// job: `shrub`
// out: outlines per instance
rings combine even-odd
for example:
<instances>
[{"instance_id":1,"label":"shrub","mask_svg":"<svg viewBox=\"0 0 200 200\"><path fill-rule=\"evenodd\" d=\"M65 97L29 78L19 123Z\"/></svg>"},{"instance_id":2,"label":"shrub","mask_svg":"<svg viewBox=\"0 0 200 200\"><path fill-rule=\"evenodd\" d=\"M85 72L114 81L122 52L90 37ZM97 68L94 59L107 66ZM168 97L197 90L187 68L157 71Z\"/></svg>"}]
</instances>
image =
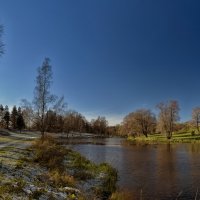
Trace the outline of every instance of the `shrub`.
<instances>
[{"instance_id":1,"label":"shrub","mask_svg":"<svg viewBox=\"0 0 200 200\"><path fill-rule=\"evenodd\" d=\"M72 187L73 185L74 187L75 183L74 177L70 176L65 172L61 173L62 172L58 171L54 170L56 171L51 171L49 175L49 180L55 184L56 186L63 187L67 185Z\"/></svg>"},{"instance_id":2,"label":"shrub","mask_svg":"<svg viewBox=\"0 0 200 200\"><path fill-rule=\"evenodd\" d=\"M35 156L34 161L39 163L44 166L50 169L51 170L55 170L63 171L64 167L64 159L68 152L68 150L61 146L57 144L53 138L49 137L44 137L46 138L42 141L43 140L38 140L34 143L32 147L34 148L36 152Z\"/></svg>"}]
</instances>

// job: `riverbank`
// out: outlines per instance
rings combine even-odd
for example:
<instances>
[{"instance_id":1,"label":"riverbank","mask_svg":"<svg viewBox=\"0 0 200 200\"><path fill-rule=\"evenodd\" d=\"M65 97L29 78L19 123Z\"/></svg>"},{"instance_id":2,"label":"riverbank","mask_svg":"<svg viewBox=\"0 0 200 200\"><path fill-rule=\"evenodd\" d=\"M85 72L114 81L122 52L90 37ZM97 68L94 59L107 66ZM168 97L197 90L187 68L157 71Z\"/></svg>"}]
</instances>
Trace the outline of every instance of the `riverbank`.
<instances>
[{"instance_id":1,"label":"riverbank","mask_svg":"<svg viewBox=\"0 0 200 200\"><path fill-rule=\"evenodd\" d=\"M112 192L114 192L116 188L117 176L117 172L109 165L105 163L97 165L89 161L78 153L57 144L54 140L49 138L42 143L40 140L36 140L33 145L31 145L32 141L36 139L31 136L25 139L19 134L14 134L14 136L2 136L0 151L1 162L0 163L0 199L42 199L40 200L48 199L75 199L79 200L90 199L108 199Z\"/></svg>"},{"instance_id":2,"label":"riverbank","mask_svg":"<svg viewBox=\"0 0 200 200\"><path fill-rule=\"evenodd\" d=\"M139 143L152 144L159 144L176 143L200 143L200 134L182 133L174 133L171 139L167 139L165 135L161 134L158 134L148 135L148 137L143 136L137 137L130 136L126 139L130 142L135 144Z\"/></svg>"}]
</instances>

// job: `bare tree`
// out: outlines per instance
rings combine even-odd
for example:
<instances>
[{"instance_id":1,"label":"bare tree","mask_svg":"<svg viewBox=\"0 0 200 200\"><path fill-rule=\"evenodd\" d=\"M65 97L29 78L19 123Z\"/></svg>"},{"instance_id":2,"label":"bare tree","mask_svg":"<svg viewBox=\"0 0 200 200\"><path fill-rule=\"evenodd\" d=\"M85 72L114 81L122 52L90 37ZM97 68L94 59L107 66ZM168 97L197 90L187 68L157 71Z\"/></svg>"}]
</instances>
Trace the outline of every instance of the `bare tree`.
<instances>
[{"instance_id":1,"label":"bare tree","mask_svg":"<svg viewBox=\"0 0 200 200\"><path fill-rule=\"evenodd\" d=\"M48 110L45 116L45 119L46 131L51 132L60 132L57 130L61 127L58 127L57 118L58 117L56 113L52 110Z\"/></svg>"},{"instance_id":2,"label":"bare tree","mask_svg":"<svg viewBox=\"0 0 200 200\"><path fill-rule=\"evenodd\" d=\"M84 116L79 113L75 111L69 111L65 114L64 121L64 130L67 134L71 132L77 132L81 133L86 131L87 127L85 126L87 126L87 122Z\"/></svg>"},{"instance_id":3,"label":"bare tree","mask_svg":"<svg viewBox=\"0 0 200 200\"><path fill-rule=\"evenodd\" d=\"M120 127L120 135L135 135L134 131L133 131L134 129L132 121L133 117L133 113L134 112L130 113L124 117L122 124Z\"/></svg>"},{"instance_id":4,"label":"bare tree","mask_svg":"<svg viewBox=\"0 0 200 200\"><path fill-rule=\"evenodd\" d=\"M200 117L200 107L197 107L193 109L192 114L192 120L195 125L196 128L199 134L200 131L199 129Z\"/></svg>"},{"instance_id":5,"label":"bare tree","mask_svg":"<svg viewBox=\"0 0 200 200\"><path fill-rule=\"evenodd\" d=\"M44 137L45 132L46 128L45 119L46 114L49 109L49 106L54 102L54 98L55 96L51 94L50 90L52 82L52 68L50 64L50 59L46 57L41 67L38 68L36 80L36 85L34 93L34 97L33 104L34 104L37 115L36 119L38 124L38 126L41 132L42 138Z\"/></svg>"},{"instance_id":6,"label":"bare tree","mask_svg":"<svg viewBox=\"0 0 200 200\"><path fill-rule=\"evenodd\" d=\"M102 136L108 133L107 132L108 123L105 117L103 117L99 116L97 119L93 119L91 120L91 124L93 131L93 133L98 134L100 134Z\"/></svg>"},{"instance_id":7,"label":"bare tree","mask_svg":"<svg viewBox=\"0 0 200 200\"><path fill-rule=\"evenodd\" d=\"M64 96L62 96L59 98L58 99L53 107L53 111L58 115L60 115L64 116L66 114L67 110L67 104L64 99Z\"/></svg>"},{"instance_id":8,"label":"bare tree","mask_svg":"<svg viewBox=\"0 0 200 200\"><path fill-rule=\"evenodd\" d=\"M165 133L167 138L170 139L172 137L172 133L174 130L174 126L177 121L179 121L179 105L177 101L173 100L166 103L161 103L157 105L157 107L160 111L158 119L158 130Z\"/></svg>"},{"instance_id":9,"label":"bare tree","mask_svg":"<svg viewBox=\"0 0 200 200\"><path fill-rule=\"evenodd\" d=\"M45 117L46 130L49 132L63 132L64 128L64 118L67 111L67 104L64 100L64 96L63 96L59 98L57 97L54 98L57 99L55 105L54 103L53 107L48 110Z\"/></svg>"},{"instance_id":10,"label":"bare tree","mask_svg":"<svg viewBox=\"0 0 200 200\"><path fill-rule=\"evenodd\" d=\"M0 57L4 52L4 43L2 41L3 27L4 26L0 25Z\"/></svg>"},{"instance_id":11,"label":"bare tree","mask_svg":"<svg viewBox=\"0 0 200 200\"><path fill-rule=\"evenodd\" d=\"M147 138L148 134L155 132L156 122L156 118L155 116L150 110L146 109L140 109L136 111L129 114L125 117L123 122L124 130L127 129L128 129L128 134L139 135L144 134Z\"/></svg>"},{"instance_id":12,"label":"bare tree","mask_svg":"<svg viewBox=\"0 0 200 200\"><path fill-rule=\"evenodd\" d=\"M34 113L32 105L28 100L24 99L22 99L21 102L21 106L22 112L24 119L24 121L27 129L28 127L29 131L32 126L33 125Z\"/></svg>"}]
</instances>

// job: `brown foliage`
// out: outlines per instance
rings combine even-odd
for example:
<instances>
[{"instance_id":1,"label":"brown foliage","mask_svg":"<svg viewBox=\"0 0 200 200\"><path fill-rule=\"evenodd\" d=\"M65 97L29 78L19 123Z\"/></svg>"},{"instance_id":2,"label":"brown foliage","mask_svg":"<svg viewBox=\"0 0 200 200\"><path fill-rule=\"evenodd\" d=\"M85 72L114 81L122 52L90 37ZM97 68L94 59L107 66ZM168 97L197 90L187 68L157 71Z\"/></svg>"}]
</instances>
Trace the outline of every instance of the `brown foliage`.
<instances>
[{"instance_id":1,"label":"brown foliage","mask_svg":"<svg viewBox=\"0 0 200 200\"><path fill-rule=\"evenodd\" d=\"M163 102L157 105L157 107L159 110L160 111L158 119L158 127L157 127L159 132L164 132L169 140L172 136L172 132L174 131L175 124L179 119L179 105L177 101L173 100L166 103L163 103Z\"/></svg>"},{"instance_id":2,"label":"brown foliage","mask_svg":"<svg viewBox=\"0 0 200 200\"><path fill-rule=\"evenodd\" d=\"M194 124L196 129L197 129L198 132L200 132L199 128L200 118L200 107L197 107L193 109L192 114L192 118L193 124Z\"/></svg>"},{"instance_id":3,"label":"brown foliage","mask_svg":"<svg viewBox=\"0 0 200 200\"><path fill-rule=\"evenodd\" d=\"M126 131L126 134L139 135L143 134L144 135L147 137L147 135L154 132L155 131L156 121L155 115L149 110L145 109L140 109L136 111L128 114L124 119L123 122L123 126L122 128L125 133Z\"/></svg>"}]
</instances>

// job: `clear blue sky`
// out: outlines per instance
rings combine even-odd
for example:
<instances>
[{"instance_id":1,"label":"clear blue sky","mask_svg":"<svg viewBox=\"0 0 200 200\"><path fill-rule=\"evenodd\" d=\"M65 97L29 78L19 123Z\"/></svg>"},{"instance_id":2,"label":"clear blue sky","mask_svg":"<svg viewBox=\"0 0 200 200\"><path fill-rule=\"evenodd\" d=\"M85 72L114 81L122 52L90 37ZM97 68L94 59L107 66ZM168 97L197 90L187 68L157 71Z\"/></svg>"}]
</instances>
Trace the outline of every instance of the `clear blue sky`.
<instances>
[{"instance_id":1,"label":"clear blue sky","mask_svg":"<svg viewBox=\"0 0 200 200\"><path fill-rule=\"evenodd\" d=\"M10 105L19 104L21 98L32 99L36 72L36 68L41 65L44 57L49 57L53 68L54 78L53 92L59 95L64 95L70 109L74 109L84 114L88 119L101 115L105 115L111 124L119 122L128 113L141 107L155 109L155 105L161 101L175 99L179 101L181 108L181 117L182 121L190 119L191 111L193 107L200 105L200 2L193 0L114 0L37 0L0 0L0 24L5 25L5 33L3 38L6 45L6 52L0 59L0 103Z\"/></svg>"}]
</instances>

